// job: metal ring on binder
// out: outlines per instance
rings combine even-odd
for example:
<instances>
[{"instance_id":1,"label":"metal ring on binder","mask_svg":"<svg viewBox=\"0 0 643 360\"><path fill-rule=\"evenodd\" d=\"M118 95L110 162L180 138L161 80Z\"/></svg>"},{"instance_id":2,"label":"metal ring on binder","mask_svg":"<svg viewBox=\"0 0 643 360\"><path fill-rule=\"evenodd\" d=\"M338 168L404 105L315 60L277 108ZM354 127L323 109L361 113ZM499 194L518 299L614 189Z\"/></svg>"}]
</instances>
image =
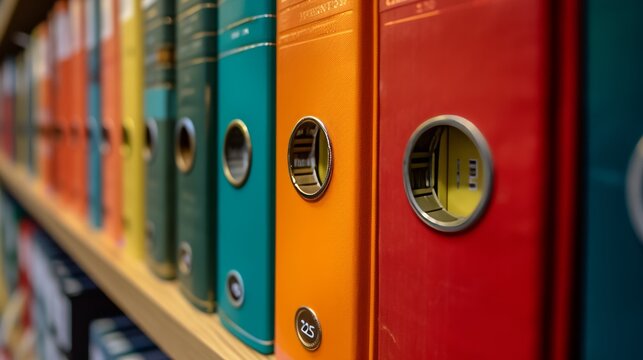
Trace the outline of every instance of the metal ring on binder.
<instances>
[{"instance_id":1,"label":"metal ring on binder","mask_svg":"<svg viewBox=\"0 0 643 360\"><path fill-rule=\"evenodd\" d=\"M129 128L124 124L123 123L122 130L122 137L121 150L121 154L123 158L128 158L132 152L131 136Z\"/></svg>"},{"instance_id":2,"label":"metal ring on binder","mask_svg":"<svg viewBox=\"0 0 643 360\"><path fill-rule=\"evenodd\" d=\"M154 223L150 221L146 221L145 226L146 245L150 251L150 256L152 252L152 249L154 249L155 239L155 234L156 232Z\"/></svg>"},{"instance_id":3,"label":"metal ring on binder","mask_svg":"<svg viewBox=\"0 0 643 360\"><path fill-rule=\"evenodd\" d=\"M291 180L297 192L306 200L315 200L322 196L326 190L331 180L333 160L333 155L331 142L325 126L319 119L311 116L306 116L299 120L292 131L288 147L288 167Z\"/></svg>"},{"instance_id":4,"label":"metal ring on binder","mask_svg":"<svg viewBox=\"0 0 643 360\"><path fill-rule=\"evenodd\" d=\"M145 132L145 144L143 152L144 160L149 161L153 158L158 140L158 126L156 122L152 117L146 121Z\"/></svg>"},{"instance_id":5,"label":"metal ring on binder","mask_svg":"<svg viewBox=\"0 0 643 360\"><path fill-rule=\"evenodd\" d=\"M249 132L247 127L244 122L239 119L234 119L228 126L225 134L222 155L222 164L225 177L232 185L238 188L242 186L246 181L249 175L252 161L252 146Z\"/></svg>"},{"instance_id":6,"label":"metal ring on binder","mask_svg":"<svg viewBox=\"0 0 643 360\"><path fill-rule=\"evenodd\" d=\"M177 167L181 172L186 173L190 171L194 163L196 152L196 137L194 125L189 118L182 118L177 124L175 134L175 162Z\"/></svg>"},{"instance_id":7,"label":"metal ring on binder","mask_svg":"<svg viewBox=\"0 0 643 360\"><path fill-rule=\"evenodd\" d=\"M177 262L179 271L184 275L190 275L192 268L192 252L190 244L186 242L181 242L178 249L178 257Z\"/></svg>"},{"instance_id":8,"label":"metal ring on binder","mask_svg":"<svg viewBox=\"0 0 643 360\"><path fill-rule=\"evenodd\" d=\"M245 297L245 289L243 279L238 271L234 270L230 270L227 274L226 279L225 289L227 297L231 305L236 308L240 308L244 301Z\"/></svg>"},{"instance_id":9,"label":"metal ring on binder","mask_svg":"<svg viewBox=\"0 0 643 360\"><path fill-rule=\"evenodd\" d=\"M643 137L641 137L637 144L629 162L629 164L626 179L626 201L631 222L634 229L639 238L639 240L643 242Z\"/></svg>"},{"instance_id":10,"label":"metal ring on binder","mask_svg":"<svg viewBox=\"0 0 643 360\"><path fill-rule=\"evenodd\" d=\"M105 126L101 126L101 135L100 152L103 156L104 155L108 154L111 150L110 132Z\"/></svg>"},{"instance_id":11,"label":"metal ring on binder","mask_svg":"<svg viewBox=\"0 0 643 360\"><path fill-rule=\"evenodd\" d=\"M437 230L447 232L455 232L463 230L474 224L483 214L491 195L493 174L493 165L490 149L481 132L467 119L454 115L442 115L427 120L416 129L408 141L403 162L403 177L405 193L410 204L415 213L424 223ZM459 215L454 212L445 200L455 195L448 192L454 190L460 194L467 191L474 191L481 196L469 201ZM461 150L473 145L477 154L474 158L457 158L454 165L450 161L449 152ZM449 144L451 135L458 135L453 138L468 139L469 143Z\"/></svg>"}]
</instances>

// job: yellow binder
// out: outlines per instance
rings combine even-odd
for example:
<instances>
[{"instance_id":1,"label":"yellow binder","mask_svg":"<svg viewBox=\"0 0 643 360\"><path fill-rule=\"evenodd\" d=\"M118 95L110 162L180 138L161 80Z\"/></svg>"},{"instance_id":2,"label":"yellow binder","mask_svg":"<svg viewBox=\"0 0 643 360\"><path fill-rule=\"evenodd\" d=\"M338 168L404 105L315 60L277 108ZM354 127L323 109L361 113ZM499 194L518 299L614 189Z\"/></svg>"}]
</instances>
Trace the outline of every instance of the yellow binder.
<instances>
[{"instance_id":1,"label":"yellow binder","mask_svg":"<svg viewBox=\"0 0 643 360\"><path fill-rule=\"evenodd\" d=\"M144 163L143 158L144 132L143 109L143 54L142 13L140 0L120 0L121 53L121 92L123 139L122 151L123 163L123 226L124 246L126 253L138 258L143 258L145 253L144 232Z\"/></svg>"}]
</instances>

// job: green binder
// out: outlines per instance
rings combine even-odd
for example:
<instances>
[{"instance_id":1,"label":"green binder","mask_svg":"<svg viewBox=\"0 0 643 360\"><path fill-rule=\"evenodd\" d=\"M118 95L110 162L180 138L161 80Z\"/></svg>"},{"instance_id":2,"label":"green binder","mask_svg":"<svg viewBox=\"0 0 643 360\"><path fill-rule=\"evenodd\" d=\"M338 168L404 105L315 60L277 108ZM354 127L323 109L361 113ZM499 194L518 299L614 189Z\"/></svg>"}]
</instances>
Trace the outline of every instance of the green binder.
<instances>
[{"instance_id":1,"label":"green binder","mask_svg":"<svg viewBox=\"0 0 643 360\"><path fill-rule=\"evenodd\" d=\"M177 2L177 123L174 135L174 158L177 170L176 184L177 188L177 246L178 276L181 290L190 302L203 311L212 312L215 308L215 274L216 208L215 199L217 166L218 162L216 142L216 69L217 1L182 1Z\"/></svg>"}]
</instances>

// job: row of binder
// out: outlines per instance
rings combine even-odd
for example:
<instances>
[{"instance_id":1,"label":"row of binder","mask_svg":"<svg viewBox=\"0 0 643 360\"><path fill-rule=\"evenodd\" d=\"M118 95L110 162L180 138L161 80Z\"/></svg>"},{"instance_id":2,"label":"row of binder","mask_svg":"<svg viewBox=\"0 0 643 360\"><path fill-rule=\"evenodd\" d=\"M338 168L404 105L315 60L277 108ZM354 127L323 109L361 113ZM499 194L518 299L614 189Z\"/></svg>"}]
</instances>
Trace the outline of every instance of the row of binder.
<instances>
[{"instance_id":1,"label":"row of binder","mask_svg":"<svg viewBox=\"0 0 643 360\"><path fill-rule=\"evenodd\" d=\"M31 220L11 197L0 193L0 205L2 209L2 231L0 235L2 266L1 288L10 293L10 303L23 303L19 306L2 306L3 329L9 329L5 318L14 317L18 323L12 326L22 328L21 348L31 348L22 358L16 352L7 354L7 358L16 358L121 360L169 359L133 322L123 314L70 257L61 250L42 229Z\"/></svg>"},{"instance_id":2,"label":"row of binder","mask_svg":"<svg viewBox=\"0 0 643 360\"><path fill-rule=\"evenodd\" d=\"M30 167L60 201L106 232L132 256L145 259L160 278L175 278L186 298L202 311L218 311L224 326L252 348L284 359L329 358L564 358L578 352L586 359L643 356L635 338L643 323L643 247L643 125L639 103L643 53L638 41L643 28L635 16L641 5L626 0L608 9L597 0L531 1L423 1L295 0L246 2L239 0L58 0L48 20L35 29L27 52L3 63L3 151Z\"/></svg>"}]
</instances>

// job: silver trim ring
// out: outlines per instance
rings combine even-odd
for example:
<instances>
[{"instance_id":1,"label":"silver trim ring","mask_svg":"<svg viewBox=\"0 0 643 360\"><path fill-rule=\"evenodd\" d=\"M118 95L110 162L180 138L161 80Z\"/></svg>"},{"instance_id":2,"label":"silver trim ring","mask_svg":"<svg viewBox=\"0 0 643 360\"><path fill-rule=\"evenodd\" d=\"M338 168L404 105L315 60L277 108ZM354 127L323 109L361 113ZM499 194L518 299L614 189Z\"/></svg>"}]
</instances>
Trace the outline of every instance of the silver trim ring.
<instances>
[{"instance_id":1,"label":"silver trim ring","mask_svg":"<svg viewBox=\"0 0 643 360\"><path fill-rule=\"evenodd\" d=\"M245 298L245 288L244 284L243 279L238 271L234 270L231 270L227 273L226 278L225 289L227 297L229 301L235 308L239 308L243 305ZM241 289L241 296L237 301L234 297L230 292L228 284L229 279L233 277L236 278L239 285Z\"/></svg>"},{"instance_id":2,"label":"silver trim ring","mask_svg":"<svg viewBox=\"0 0 643 360\"><path fill-rule=\"evenodd\" d=\"M333 157L334 157L331 140L325 126L321 120L313 116L304 116L296 123L291 133L289 140L287 155L288 168L291 181L296 191L305 199L311 201L319 199L325 192L331 182L333 170ZM317 178L320 188L313 192L309 192L302 189L298 183L294 173L294 167L291 160L291 153L293 149L295 137L298 130L307 123L311 123L318 128L318 131L321 131L326 140L328 157L327 162L327 173L325 181ZM316 145L316 140L314 140L311 146L313 150ZM314 173L315 178L318 176Z\"/></svg>"},{"instance_id":3,"label":"silver trim ring","mask_svg":"<svg viewBox=\"0 0 643 360\"><path fill-rule=\"evenodd\" d=\"M643 137L641 137L636 146L631 156L628 167L626 178L626 194L625 194L628 211L633 228L642 243L643 241Z\"/></svg>"},{"instance_id":4,"label":"silver trim ring","mask_svg":"<svg viewBox=\"0 0 643 360\"><path fill-rule=\"evenodd\" d=\"M179 270L182 274L187 275L191 274L192 266L192 252L191 248L189 244L185 242L181 242L179 246L179 250L177 255L178 257L177 261Z\"/></svg>"},{"instance_id":5,"label":"silver trim ring","mask_svg":"<svg viewBox=\"0 0 643 360\"><path fill-rule=\"evenodd\" d=\"M105 156L106 155L111 151L112 146L111 141L110 130L105 126L101 124L100 133L100 151L101 155Z\"/></svg>"},{"instance_id":6,"label":"silver trim ring","mask_svg":"<svg viewBox=\"0 0 643 360\"><path fill-rule=\"evenodd\" d=\"M174 148L175 152L175 163L178 169L183 173L187 173L192 169L196 156L196 136L193 122L188 118L184 116L177 124L175 130L175 144ZM182 149L181 140L181 133L183 129L187 134L189 143L186 154L186 149Z\"/></svg>"},{"instance_id":7,"label":"silver trim ring","mask_svg":"<svg viewBox=\"0 0 643 360\"><path fill-rule=\"evenodd\" d=\"M470 227L481 217L485 210L491 197L493 177L493 163L490 148L485 138L475 125L465 118L455 115L441 115L428 119L415 129L409 140L404 154L402 171L403 173L404 189L409 203L416 214L424 223L439 231L448 232L458 232ZM480 201L471 215L448 222L438 220L430 216L420 208L415 199L409 176L408 168L410 163L409 159L417 141L424 133L430 129L439 126L451 126L463 132L476 146L481 157L483 170L483 181L482 196Z\"/></svg>"},{"instance_id":8,"label":"silver trim ring","mask_svg":"<svg viewBox=\"0 0 643 360\"><path fill-rule=\"evenodd\" d=\"M143 151L143 155L144 159L148 162L152 160L155 154L158 141L158 124L154 118L149 118L145 123L146 129L145 142Z\"/></svg>"},{"instance_id":9,"label":"silver trim ring","mask_svg":"<svg viewBox=\"0 0 643 360\"><path fill-rule=\"evenodd\" d=\"M121 150L121 154L123 158L127 158L131 155L132 151L132 132L129 126L128 127L129 123L124 121L121 127L122 127Z\"/></svg>"},{"instance_id":10,"label":"silver trim ring","mask_svg":"<svg viewBox=\"0 0 643 360\"><path fill-rule=\"evenodd\" d=\"M239 188L244 185L248 178L250 173L252 162L252 144L248 128L243 121L239 119L235 119L230 122L226 130L223 141L222 158L222 165L225 177L233 186ZM228 159L226 155L228 139L233 129L239 129L244 136L244 140L247 145L248 162L247 167L241 178L236 178L233 176L228 163Z\"/></svg>"},{"instance_id":11,"label":"silver trim ring","mask_svg":"<svg viewBox=\"0 0 643 360\"><path fill-rule=\"evenodd\" d=\"M156 241L155 240L155 227L154 223L148 220L145 224L146 224L145 229L146 244L148 248L147 250L150 254L154 253L154 249Z\"/></svg>"}]
</instances>

